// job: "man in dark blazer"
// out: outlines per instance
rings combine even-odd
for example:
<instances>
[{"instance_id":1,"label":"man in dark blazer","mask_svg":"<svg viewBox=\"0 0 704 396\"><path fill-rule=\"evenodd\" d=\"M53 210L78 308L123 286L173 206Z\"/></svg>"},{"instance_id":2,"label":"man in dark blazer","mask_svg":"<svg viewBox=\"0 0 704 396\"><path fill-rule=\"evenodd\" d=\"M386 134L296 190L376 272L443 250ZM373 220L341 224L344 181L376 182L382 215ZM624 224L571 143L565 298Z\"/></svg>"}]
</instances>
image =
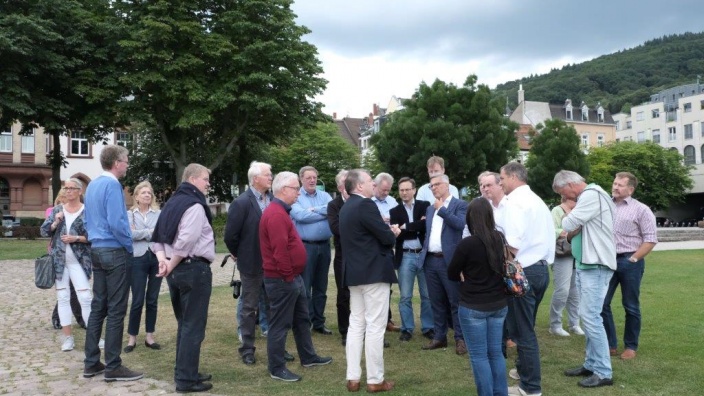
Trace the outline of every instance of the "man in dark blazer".
<instances>
[{"instance_id":1,"label":"man in dark blazer","mask_svg":"<svg viewBox=\"0 0 704 396\"><path fill-rule=\"evenodd\" d=\"M453 197L450 193L449 186L449 178L445 175L432 176L430 183L430 187L435 199L433 205L428 207L426 214L426 236L420 256L419 263L424 269L433 311L434 323L434 339L421 349L428 350L447 347L447 340L448 324L453 328L457 354L461 355L467 352L458 317L458 282L449 280L447 273L447 268L450 263L456 247L462 238L462 234L466 224L467 202Z\"/></svg>"},{"instance_id":2,"label":"man in dark blazer","mask_svg":"<svg viewBox=\"0 0 704 396\"><path fill-rule=\"evenodd\" d=\"M392 250L396 236L400 234L399 226L389 226L384 223L377 207L371 199L375 185L369 173L365 170L353 170L348 173L345 185L349 197L341 209L339 225L342 249L344 250L343 265L344 271L342 283L350 289L350 317L346 348L347 370L346 377L348 391L359 391L361 374L361 359L363 344L367 343L366 353L367 371L367 392L387 391L393 389L394 383L384 379L383 351L384 335L387 323L390 291L390 284L397 282L393 266L393 254Z\"/></svg>"},{"instance_id":3,"label":"man in dark blazer","mask_svg":"<svg viewBox=\"0 0 704 396\"><path fill-rule=\"evenodd\" d=\"M396 240L394 264L398 272L398 277L400 293L399 310L401 318L401 334L399 338L402 341L410 341L415 327L412 300L415 279L418 279L418 287L421 300L421 329L423 335L432 340L434 335L434 327L431 304L428 293L425 275L422 268L418 263L419 258L426 232L426 213L430 203L426 201L417 201L413 198L416 192L415 181L408 177L402 177L398 183L399 192L402 204L390 209L390 224L397 224L402 231Z\"/></svg>"},{"instance_id":4,"label":"man in dark blazer","mask_svg":"<svg viewBox=\"0 0 704 396\"><path fill-rule=\"evenodd\" d=\"M242 283L242 288L239 302L242 306L241 313L238 317L242 340L239 352L243 361L247 365L252 365L256 362L254 354L256 349L254 345L255 337L256 315L263 287L263 273L259 237L259 225L263 210L268 206L272 199L271 191L272 179L271 165L256 161L251 163L248 171L249 189L235 200L230 206L224 236L225 243L239 270Z\"/></svg>"},{"instance_id":5,"label":"man in dark blazer","mask_svg":"<svg viewBox=\"0 0 704 396\"><path fill-rule=\"evenodd\" d=\"M343 285L343 263L339 227L339 215L342 207L348 196L344 186L348 171L342 169L336 176L335 180L339 194L332 201L328 203L327 216L328 222L334 238L334 243L335 253L333 261L334 275L337 288L337 296L336 301L338 328L342 338L342 345L346 347L347 331L348 333L350 311L349 306L349 289Z\"/></svg>"}]
</instances>

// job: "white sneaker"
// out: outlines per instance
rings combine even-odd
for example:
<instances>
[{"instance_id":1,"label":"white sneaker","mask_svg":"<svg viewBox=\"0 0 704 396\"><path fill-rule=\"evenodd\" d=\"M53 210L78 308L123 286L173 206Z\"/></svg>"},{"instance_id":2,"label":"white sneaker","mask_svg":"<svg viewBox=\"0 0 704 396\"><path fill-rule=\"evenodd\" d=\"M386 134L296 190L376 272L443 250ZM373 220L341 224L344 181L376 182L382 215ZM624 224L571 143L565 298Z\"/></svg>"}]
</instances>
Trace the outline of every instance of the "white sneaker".
<instances>
[{"instance_id":1,"label":"white sneaker","mask_svg":"<svg viewBox=\"0 0 704 396\"><path fill-rule=\"evenodd\" d=\"M533 393L529 394L527 393L522 389L518 386L511 386L513 387L508 387L508 395L511 396L540 396L543 394L541 393Z\"/></svg>"},{"instance_id":2,"label":"white sneaker","mask_svg":"<svg viewBox=\"0 0 704 396\"><path fill-rule=\"evenodd\" d=\"M74 338L73 336L67 336L64 340L63 344L62 345L62 351L69 351L73 350L75 345Z\"/></svg>"},{"instance_id":3,"label":"white sneaker","mask_svg":"<svg viewBox=\"0 0 704 396\"><path fill-rule=\"evenodd\" d=\"M570 336L570 334L562 328L560 327L558 328L551 328L549 329L549 333L554 335L567 337L565 336Z\"/></svg>"},{"instance_id":4,"label":"white sneaker","mask_svg":"<svg viewBox=\"0 0 704 396\"><path fill-rule=\"evenodd\" d=\"M569 328L570 332L571 332L577 335L584 336L585 334L584 332L579 325L575 325L577 326L572 326Z\"/></svg>"},{"instance_id":5,"label":"white sneaker","mask_svg":"<svg viewBox=\"0 0 704 396\"><path fill-rule=\"evenodd\" d=\"M103 338L101 338L98 345L99 349L103 350L105 346L105 342Z\"/></svg>"},{"instance_id":6,"label":"white sneaker","mask_svg":"<svg viewBox=\"0 0 704 396\"><path fill-rule=\"evenodd\" d=\"M509 371L509 377L515 380L520 380L520 377L518 373L516 368L514 368Z\"/></svg>"}]
</instances>

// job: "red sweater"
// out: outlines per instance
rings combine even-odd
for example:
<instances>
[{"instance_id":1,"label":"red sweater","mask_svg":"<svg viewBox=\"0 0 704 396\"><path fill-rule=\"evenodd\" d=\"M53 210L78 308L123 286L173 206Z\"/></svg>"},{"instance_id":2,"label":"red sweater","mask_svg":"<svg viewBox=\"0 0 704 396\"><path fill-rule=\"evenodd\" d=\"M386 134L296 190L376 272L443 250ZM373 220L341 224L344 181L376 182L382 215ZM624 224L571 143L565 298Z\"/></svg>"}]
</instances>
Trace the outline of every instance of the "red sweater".
<instances>
[{"instance_id":1,"label":"red sweater","mask_svg":"<svg viewBox=\"0 0 704 396\"><path fill-rule=\"evenodd\" d=\"M265 209L261 217L259 230L260 246L264 276L268 278L281 278L288 282L292 282L295 276L302 274L306 263L306 251L301 239L289 215L290 208L281 201L275 198L270 205Z\"/></svg>"}]
</instances>

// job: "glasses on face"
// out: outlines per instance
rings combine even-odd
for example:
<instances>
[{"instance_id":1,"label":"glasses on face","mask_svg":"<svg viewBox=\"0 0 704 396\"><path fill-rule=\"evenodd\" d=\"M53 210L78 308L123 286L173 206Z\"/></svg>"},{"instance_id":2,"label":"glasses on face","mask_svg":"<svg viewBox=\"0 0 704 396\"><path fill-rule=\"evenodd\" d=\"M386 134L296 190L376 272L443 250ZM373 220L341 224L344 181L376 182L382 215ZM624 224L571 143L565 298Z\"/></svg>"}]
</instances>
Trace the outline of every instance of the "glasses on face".
<instances>
[{"instance_id":1,"label":"glasses on face","mask_svg":"<svg viewBox=\"0 0 704 396\"><path fill-rule=\"evenodd\" d=\"M430 188L432 189L444 184L444 182L438 182L430 184Z\"/></svg>"},{"instance_id":2,"label":"glasses on face","mask_svg":"<svg viewBox=\"0 0 704 396\"><path fill-rule=\"evenodd\" d=\"M81 190L80 188L76 187L64 187L64 190L69 191L76 191Z\"/></svg>"},{"instance_id":3,"label":"glasses on face","mask_svg":"<svg viewBox=\"0 0 704 396\"><path fill-rule=\"evenodd\" d=\"M298 186L283 186L284 188L288 188L296 190L298 190L301 188Z\"/></svg>"},{"instance_id":4,"label":"glasses on face","mask_svg":"<svg viewBox=\"0 0 704 396\"><path fill-rule=\"evenodd\" d=\"M412 188L408 188L410 189L399 189L399 192L402 193L410 192L416 189Z\"/></svg>"},{"instance_id":5,"label":"glasses on face","mask_svg":"<svg viewBox=\"0 0 704 396\"><path fill-rule=\"evenodd\" d=\"M126 160L124 160L118 159L117 162L121 162L127 164L125 165L129 165L129 162Z\"/></svg>"}]
</instances>

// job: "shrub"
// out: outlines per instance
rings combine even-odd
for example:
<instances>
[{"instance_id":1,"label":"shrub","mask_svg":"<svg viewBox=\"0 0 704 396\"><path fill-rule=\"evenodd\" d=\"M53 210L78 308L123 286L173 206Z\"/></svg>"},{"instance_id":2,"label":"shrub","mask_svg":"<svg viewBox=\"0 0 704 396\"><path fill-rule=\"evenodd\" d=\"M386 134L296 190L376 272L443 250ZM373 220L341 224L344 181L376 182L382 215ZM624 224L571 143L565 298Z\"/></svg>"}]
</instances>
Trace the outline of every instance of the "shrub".
<instances>
[{"instance_id":1,"label":"shrub","mask_svg":"<svg viewBox=\"0 0 704 396\"><path fill-rule=\"evenodd\" d=\"M222 214L218 215L213 218L212 226L214 235L216 241L223 241L224 236L225 227L227 219L227 213Z\"/></svg>"},{"instance_id":2,"label":"shrub","mask_svg":"<svg viewBox=\"0 0 704 396\"><path fill-rule=\"evenodd\" d=\"M28 226L22 225L12 228L13 237L20 239L24 239L33 240L41 236L40 231L40 226Z\"/></svg>"},{"instance_id":3,"label":"shrub","mask_svg":"<svg viewBox=\"0 0 704 396\"><path fill-rule=\"evenodd\" d=\"M34 226L39 227L43 224L44 220L44 219L32 217L30 218L19 218L20 225L23 226Z\"/></svg>"}]
</instances>

